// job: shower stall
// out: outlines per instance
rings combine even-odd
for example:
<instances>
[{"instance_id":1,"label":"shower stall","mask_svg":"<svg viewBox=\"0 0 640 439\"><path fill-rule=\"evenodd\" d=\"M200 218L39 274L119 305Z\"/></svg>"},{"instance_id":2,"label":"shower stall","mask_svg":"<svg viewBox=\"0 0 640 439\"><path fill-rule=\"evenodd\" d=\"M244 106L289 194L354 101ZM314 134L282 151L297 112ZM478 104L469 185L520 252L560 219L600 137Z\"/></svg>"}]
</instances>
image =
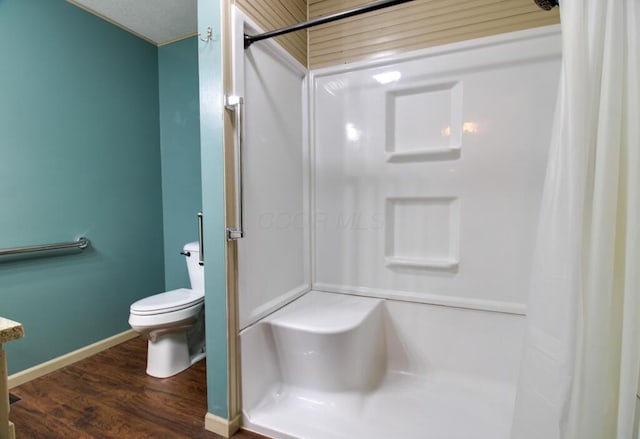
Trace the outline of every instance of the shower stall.
<instances>
[{"instance_id":1,"label":"shower stall","mask_svg":"<svg viewBox=\"0 0 640 439\"><path fill-rule=\"evenodd\" d=\"M528 281L560 67L560 30L553 26L456 43L368 61L308 71L272 40L261 41L244 50L243 33L258 33L257 26L238 10L234 10L234 94L243 98L241 167L243 236L238 242L238 307L240 334L243 426L276 438L373 438L408 437L508 439L525 326Z\"/></svg>"}]
</instances>

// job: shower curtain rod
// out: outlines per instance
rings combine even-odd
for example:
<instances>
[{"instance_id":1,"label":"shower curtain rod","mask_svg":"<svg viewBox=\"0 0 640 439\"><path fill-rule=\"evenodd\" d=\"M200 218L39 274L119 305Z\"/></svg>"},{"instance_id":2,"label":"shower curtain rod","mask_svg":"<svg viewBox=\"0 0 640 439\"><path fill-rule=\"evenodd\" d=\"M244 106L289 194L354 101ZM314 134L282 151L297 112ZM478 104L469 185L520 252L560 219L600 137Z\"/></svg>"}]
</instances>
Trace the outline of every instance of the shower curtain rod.
<instances>
[{"instance_id":1,"label":"shower curtain rod","mask_svg":"<svg viewBox=\"0 0 640 439\"><path fill-rule=\"evenodd\" d=\"M383 0L369 4L311 20L264 33L255 35L244 34L244 48L247 49L255 42L266 39L305 29L319 25L347 18L400 4L414 0Z\"/></svg>"},{"instance_id":2,"label":"shower curtain rod","mask_svg":"<svg viewBox=\"0 0 640 439\"><path fill-rule=\"evenodd\" d=\"M555 7L559 7L560 6L558 0L533 0L536 5L540 7L542 9L546 11L550 11L551 10Z\"/></svg>"}]
</instances>

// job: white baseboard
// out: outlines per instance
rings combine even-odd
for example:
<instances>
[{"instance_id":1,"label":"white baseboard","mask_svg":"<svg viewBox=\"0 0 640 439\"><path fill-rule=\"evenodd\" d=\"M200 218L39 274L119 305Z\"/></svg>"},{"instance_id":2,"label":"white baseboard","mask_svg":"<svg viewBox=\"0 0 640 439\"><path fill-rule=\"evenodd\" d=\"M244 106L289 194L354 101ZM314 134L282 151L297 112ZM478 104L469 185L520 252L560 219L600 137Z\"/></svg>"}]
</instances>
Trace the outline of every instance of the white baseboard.
<instances>
[{"instance_id":1,"label":"white baseboard","mask_svg":"<svg viewBox=\"0 0 640 439\"><path fill-rule=\"evenodd\" d=\"M230 438L233 434L239 430L241 425L241 415L236 416L232 420L228 420L217 416L210 413L205 414L205 430L213 432L226 438Z\"/></svg>"},{"instance_id":2,"label":"white baseboard","mask_svg":"<svg viewBox=\"0 0 640 439\"><path fill-rule=\"evenodd\" d=\"M17 373L13 374L8 377L8 388L11 389L25 383L86 358L114 346L134 338L139 335L131 329L115 335L79 349L66 354Z\"/></svg>"}]
</instances>

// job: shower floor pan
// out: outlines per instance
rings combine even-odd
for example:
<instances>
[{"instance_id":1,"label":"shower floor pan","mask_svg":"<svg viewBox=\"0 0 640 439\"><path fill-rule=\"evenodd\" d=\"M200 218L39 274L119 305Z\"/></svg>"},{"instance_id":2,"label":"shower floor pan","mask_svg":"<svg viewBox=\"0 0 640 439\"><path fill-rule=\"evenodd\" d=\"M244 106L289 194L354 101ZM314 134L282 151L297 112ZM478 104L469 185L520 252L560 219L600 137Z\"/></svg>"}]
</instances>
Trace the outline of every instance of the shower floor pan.
<instances>
[{"instance_id":1,"label":"shower floor pan","mask_svg":"<svg viewBox=\"0 0 640 439\"><path fill-rule=\"evenodd\" d=\"M414 352L393 327L392 318L384 300L312 291L284 308L243 331L241 335L243 366L243 423L246 428L277 438L333 439L344 438L386 439L396 437L421 437L437 439L508 439L516 387L509 383L468 373L443 370L428 362L420 360L420 352ZM416 332L415 337L434 337Z\"/></svg>"}]
</instances>

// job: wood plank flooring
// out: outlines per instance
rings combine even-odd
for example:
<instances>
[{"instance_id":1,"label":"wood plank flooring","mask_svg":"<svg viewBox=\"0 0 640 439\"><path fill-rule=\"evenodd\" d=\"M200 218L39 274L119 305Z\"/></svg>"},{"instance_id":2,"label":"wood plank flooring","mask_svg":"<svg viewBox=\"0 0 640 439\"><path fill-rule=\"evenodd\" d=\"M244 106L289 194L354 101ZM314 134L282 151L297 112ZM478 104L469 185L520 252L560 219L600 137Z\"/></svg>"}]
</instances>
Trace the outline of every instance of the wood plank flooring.
<instances>
[{"instance_id":1,"label":"wood plank flooring","mask_svg":"<svg viewBox=\"0 0 640 439\"><path fill-rule=\"evenodd\" d=\"M158 438L175 439L183 438L202 439L221 439L218 435L204 430L204 417L206 413L206 362L202 361L183 372L168 379L158 379L146 375L146 341L138 337L67 367L12 389L11 393L22 399L11 405L10 419L16 424L16 435L18 439L67 439L116 438L121 439ZM234 439L259 439L264 437L253 433L242 431L235 435Z\"/></svg>"}]
</instances>

